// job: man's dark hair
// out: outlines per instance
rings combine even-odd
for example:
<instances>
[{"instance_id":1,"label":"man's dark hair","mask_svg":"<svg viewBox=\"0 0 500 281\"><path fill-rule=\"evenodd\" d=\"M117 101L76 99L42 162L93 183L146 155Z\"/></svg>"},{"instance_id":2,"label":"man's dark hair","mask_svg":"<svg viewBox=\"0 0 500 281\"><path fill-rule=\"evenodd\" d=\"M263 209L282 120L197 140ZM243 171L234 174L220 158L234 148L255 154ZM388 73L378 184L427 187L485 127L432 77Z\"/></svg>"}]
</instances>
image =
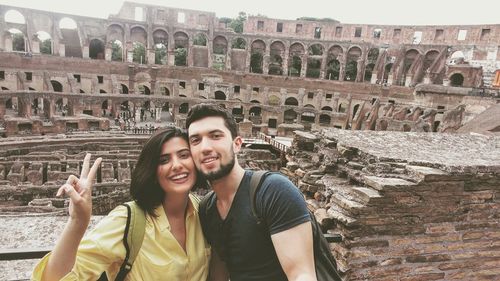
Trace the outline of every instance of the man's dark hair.
<instances>
[{"instance_id":1,"label":"man's dark hair","mask_svg":"<svg viewBox=\"0 0 500 281\"><path fill-rule=\"evenodd\" d=\"M197 121L207 117L222 117L225 125L230 132L233 140L238 136L238 131L236 122L232 114L224 108L218 105L214 104L201 103L194 106L189 110L186 121L186 128L189 129L190 124Z\"/></svg>"},{"instance_id":2,"label":"man's dark hair","mask_svg":"<svg viewBox=\"0 0 500 281\"><path fill-rule=\"evenodd\" d=\"M131 177L130 192L132 197L143 210L154 216L158 216L154 212L155 208L162 204L165 194L157 179L157 169L161 152L162 146L164 143L175 137L180 137L188 142L188 137L186 132L176 127L166 127L168 128L157 130L144 145ZM200 173L195 170L194 172L197 172L197 180L192 190L197 187L206 188L206 181Z\"/></svg>"}]
</instances>

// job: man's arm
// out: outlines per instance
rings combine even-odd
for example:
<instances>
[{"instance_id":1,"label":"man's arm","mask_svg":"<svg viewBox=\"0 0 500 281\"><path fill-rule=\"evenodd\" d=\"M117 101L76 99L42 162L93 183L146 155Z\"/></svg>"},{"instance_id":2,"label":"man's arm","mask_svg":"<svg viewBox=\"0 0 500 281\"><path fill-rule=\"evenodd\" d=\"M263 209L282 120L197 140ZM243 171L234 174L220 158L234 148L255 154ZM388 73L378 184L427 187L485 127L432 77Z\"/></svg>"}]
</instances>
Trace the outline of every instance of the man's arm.
<instances>
[{"instance_id":1,"label":"man's arm","mask_svg":"<svg viewBox=\"0 0 500 281\"><path fill-rule=\"evenodd\" d=\"M271 235L271 238L280 263L289 281L317 281L316 276L314 262L313 245L312 228L310 222L305 222L284 231Z\"/></svg>"}]
</instances>

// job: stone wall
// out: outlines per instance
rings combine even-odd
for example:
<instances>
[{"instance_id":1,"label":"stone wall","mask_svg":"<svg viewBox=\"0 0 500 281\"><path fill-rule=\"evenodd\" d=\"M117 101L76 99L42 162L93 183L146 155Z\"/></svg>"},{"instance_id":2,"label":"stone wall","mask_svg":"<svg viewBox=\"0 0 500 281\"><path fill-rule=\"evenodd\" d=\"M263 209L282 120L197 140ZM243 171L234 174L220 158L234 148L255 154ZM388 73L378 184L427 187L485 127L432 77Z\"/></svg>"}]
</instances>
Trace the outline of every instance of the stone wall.
<instances>
[{"instance_id":1,"label":"stone wall","mask_svg":"<svg viewBox=\"0 0 500 281\"><path fill-rule=\"evenodd\" d=\"M342 234L345 241L330 245L346 280L497 280L500 275L500 216L498 210L500 206L500 138L475 135L429 134L386 132L359 132L332 129L313 134L297 132L287 167L281 170L294 180L309 199L310 206L328 231Z\"/></svg>"}]
</instances>

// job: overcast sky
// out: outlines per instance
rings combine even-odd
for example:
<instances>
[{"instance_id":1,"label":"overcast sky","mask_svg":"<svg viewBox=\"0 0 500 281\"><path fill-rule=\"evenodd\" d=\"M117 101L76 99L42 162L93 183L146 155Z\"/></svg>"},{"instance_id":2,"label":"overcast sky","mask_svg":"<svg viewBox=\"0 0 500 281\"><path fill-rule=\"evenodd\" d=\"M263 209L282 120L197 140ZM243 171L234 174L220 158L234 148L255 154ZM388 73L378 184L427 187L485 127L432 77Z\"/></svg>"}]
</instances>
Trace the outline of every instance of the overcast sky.
<instances>
[{"instance_id":1,"label":"overcast sky","mask_svg":"<svg viewBox=\"0 0 500 281\"><path fill-rule=\"evenodd\" d=\"M469 1L449 0L349 0L316 0L304 1L290 0L286 1L278 0L249 0L243 1L227 0L138 0L133 2L145 3L164 6L215 12L218 17L237 17L239 10L254 15L261 14L272 18L285 19L295 19L302 16L322 18L327 17L332 18L344 23L406 25L423 25L500 24L500 0L473 0ZM116 14L119 10L123 1L117 0L0 0L0 4L9 5L102 18L106 18L111 14Z\"/></svg>"}]
</instances>

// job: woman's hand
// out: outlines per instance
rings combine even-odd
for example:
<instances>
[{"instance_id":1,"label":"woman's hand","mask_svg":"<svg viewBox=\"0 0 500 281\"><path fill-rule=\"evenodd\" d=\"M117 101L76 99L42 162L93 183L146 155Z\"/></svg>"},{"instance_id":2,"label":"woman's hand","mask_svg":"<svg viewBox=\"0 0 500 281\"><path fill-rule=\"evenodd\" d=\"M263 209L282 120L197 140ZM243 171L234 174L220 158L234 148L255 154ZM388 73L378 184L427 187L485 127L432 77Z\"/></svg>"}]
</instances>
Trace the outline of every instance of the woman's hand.
<instances>
[{"instance_id":1,"label":"woman's hand","mask_svg":"<svg viewBox=\"0 0 500 281\"><path fill-rule=\"evenodd\" d=\"M103 158L97 158L91 168L89 169L91 154L87 153L84 159L80 178L73 175L69 176L69 177L65 184L60 187L56 195L56 196L60 196L64 194L68 195L70 199L69 208L70 222L85 228L88 226L92 212L92 189L94 181L96 177L97 170Z\"/></svg>"}]
</instances>

